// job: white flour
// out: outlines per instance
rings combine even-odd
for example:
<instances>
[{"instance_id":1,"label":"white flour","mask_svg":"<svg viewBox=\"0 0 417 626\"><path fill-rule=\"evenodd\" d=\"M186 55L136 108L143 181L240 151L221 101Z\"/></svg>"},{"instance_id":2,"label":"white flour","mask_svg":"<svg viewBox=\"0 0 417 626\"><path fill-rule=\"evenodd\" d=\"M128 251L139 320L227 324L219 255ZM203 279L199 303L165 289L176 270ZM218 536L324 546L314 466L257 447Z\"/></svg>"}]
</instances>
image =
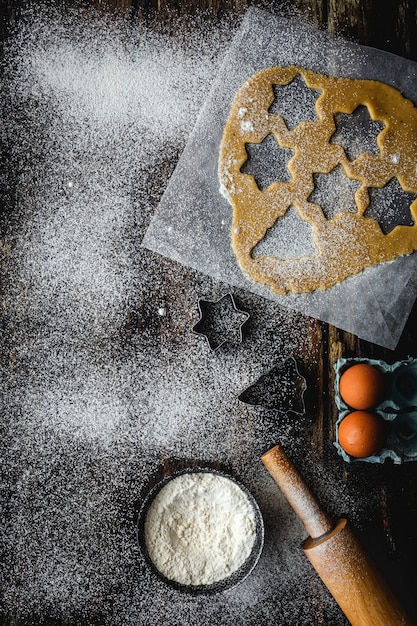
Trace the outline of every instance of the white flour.
<instances>
[{"instance_id":1,"label":"white flour","mask_svg":"<svg viewBox=\"0 0 417 626\"><path fill-rule=\"evenodd\" d=\"M246 494L233 482L227 478L215 474L199 472L181 475L168 482L157 495L148 512L145 525L145 539L149 555L159 571L168 578L186 585L204 585L223 580L237 570L248 558L255 542L256 530L254 510Z\"/></svg>"},{"instance_id":2,"label":"white flour","mask_svg":"<svg viewBox=\"0 0 417 626\"><path fill-rule=\"evenodd\" d=\"M10 192L17 186L16 206L5 221L5 248L10 250L3 263L0 284L4 297L0 363L2 415L0 504L2 512L0 587L2 623L119 626L271 625L312 626L325 614L332 626L347 625L329 593L315 582L316 575L299 547L306 534L261 463L260 454L279 441L292 460L302 460L303 473L325 509L334 515L347 510L356 527L372 525L378 512L378 492L368 493L366 482L359 478L346 481L339 467L317 461L331 453L317 433L310 444L316 414L282 416L271 410L241 404L238 395L278 362L297 354L310 371L323 357L316 322L280 308L277 304L241 291L237 303L252 315L245 340L212 353L204 340L190 331L198 319L197 298L219 299L228 287L141 248L140 242L204 100L233 31L225 28L210 32L207 20L188 33L182 45L144 30L139 34L122 20L102 21L87 11L43 15L38 2L6 49L3 106L4 139L10 154ZM134 514L137 498L165 458L224 463L248 486L260 505L266 526L265 548L256 569L246 581L224 594L195 598L168 588L149 573L136 546ZM412 590L413 578L397 579Z\"/></svg>"}]
</instances>

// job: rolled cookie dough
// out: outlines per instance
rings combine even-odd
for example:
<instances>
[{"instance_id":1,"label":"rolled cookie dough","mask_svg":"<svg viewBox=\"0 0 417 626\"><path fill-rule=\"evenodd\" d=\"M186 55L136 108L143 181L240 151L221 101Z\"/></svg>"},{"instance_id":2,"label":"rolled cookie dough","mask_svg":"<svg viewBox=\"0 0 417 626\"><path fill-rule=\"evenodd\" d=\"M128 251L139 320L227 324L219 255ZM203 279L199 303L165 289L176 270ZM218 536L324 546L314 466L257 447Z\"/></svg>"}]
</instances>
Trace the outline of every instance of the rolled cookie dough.
<instances>
[{"instance_id":1,"label":"rolled cookie dough","mask_svg":"<svg viewBox=\"0 0 417 626\"><path fill-rule=\"evenodd\" d=\"M365 215L370 202L369 188L382 188L395 178L404 191L417 194L417 109L393 87L377 81L328 77L300 67L290 66L265 69L252 77L241 87L234 99L221 143L219 166L220 188L233 206L232 246L242 270L252 280L268 285L279 294L308 292L318 289L326 289L369 267L410 253L417 249L417 200L410 204L410 225L398 225L385 235L377 220ZM301 219L311 225L313 242L317 252L296 258L281 258L269 255L254 257L253 250L266 234L286 213L293 206ZM335 119L336 114L351 114L360 106L366 106L371 119L377 121L382 129L377 136L376 154L364 152L351 161L342 146L331 140L337 130ZM264 191L259 188L254 176L241 170L248 160L247 144L260 144L268 135L273 135L281 148L294 151L287 164L289 176L284 180L273 181ZM325 215L322 207L310 200L314 189L314 175L331 173L339 165L348 178L358 182L354 200L358 211L341 211L329 219ZM290 83L300 75L306 86L317 93L315 104L315 121L302 121L290 130L282 114L276 112L274 91Z\"/></svg>"}]
</instances>

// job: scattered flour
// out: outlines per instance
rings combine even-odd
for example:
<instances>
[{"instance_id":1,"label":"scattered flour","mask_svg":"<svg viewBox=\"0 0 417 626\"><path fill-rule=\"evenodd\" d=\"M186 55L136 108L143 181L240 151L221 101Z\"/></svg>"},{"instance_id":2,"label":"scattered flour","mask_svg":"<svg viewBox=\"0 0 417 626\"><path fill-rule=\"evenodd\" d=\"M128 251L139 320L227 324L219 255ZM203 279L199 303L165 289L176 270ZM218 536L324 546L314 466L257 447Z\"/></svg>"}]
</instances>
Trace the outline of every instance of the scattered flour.
<instances>
[{"instance_id":1,"label":"scattered flour","mask_svg":"<svg viewBox=\"0 0 417 626\"><path fill-rule=\"evenodd\" d=\"M241 346L227 345L213 355L203 339L190 331L198 319L197 297L218 299L227 288L141 248L140 243L234 31L228 22L211 28L207 19L197 20L184 41L136 29L127 19L101 17L89 10L62 12L35 4L24 15L4 52L2 140L10 167L2 173L1 186L5 206L2 271L1 397L0 496L2 515L0 585L3 623L26 624L50 623L113 626L175 626L255 624L314 625L317 606L334 626L346 624L329 595L317 582L299 547L305 533L260 465L260 454L279 440L290 455L302 451L311 477L316 473L305 439L312 418L279 417L264 408L243 406L236 397L262 373L292 354L307 363L321 359L321 346L312 340L315 323L244 292L237 303L252 314L247 336ZM160 468L161 459L219 461L237 474L257 498L266 522L266 543L260 563L250 578L237 588L212 599L184 598L151 577L135 543L135 511L142 492ZM320 484L326 503L345 501L361 520L373 519L373 499L361 497L361 484L349 489L339 476L325 476Z\"/></svg>"},{"instance_id":2,"label":"scattered flour","mask_svg":"<svg viewBox=\"0 0 417 626\"><path fill-rule=\"evenodd\" d=\"M254 127L253 123L249 120L243 120L241 123L241 128L242 132L247 133L253 132L254 128Z\"/></svg>"}]
</instances>

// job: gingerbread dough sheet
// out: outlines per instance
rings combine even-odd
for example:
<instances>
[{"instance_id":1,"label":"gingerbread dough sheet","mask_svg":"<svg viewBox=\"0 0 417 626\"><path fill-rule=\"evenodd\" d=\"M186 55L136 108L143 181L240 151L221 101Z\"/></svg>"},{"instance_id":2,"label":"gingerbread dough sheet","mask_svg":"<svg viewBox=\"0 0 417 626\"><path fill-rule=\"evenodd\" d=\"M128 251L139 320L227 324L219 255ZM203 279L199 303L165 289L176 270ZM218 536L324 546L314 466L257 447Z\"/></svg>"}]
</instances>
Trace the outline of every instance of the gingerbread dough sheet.
<instances>
[{"instance_id":1,"label":"gingerbread dough sheet","mask_svg":"<svg viewBox=\"0 0 417 626\"><path fill-rule=\"evenodd\" d=\"M397 56L331 38L303 21L275 17L264 11L251 9L247 13L207 97L184 151L144 237L143 246L232 286L245 289L309 316L317 318L374 343L395 349L417 294L417 253L411 253L416 237L414 225L416 185L414 155L404 148L404 139L414 142L413 103L417 103L417 64ZM365 102L370 121L376 125L373 149L361 148L351 154L333 136L325 162L316 163L301 195L287 197L283 204L274 205L270 214L264 216L260 229L246 237L238 237L245 208L233 195L233 184L222 178L224 195L220 192L219 157L223 138L236 96L244 84L260 72L269 72L278 67L306 68L305 78L315 95L315 117L302 124L287 125L269 103L274 96L270 89L263 122L258 129L240 105L235 110L235 122L244 132L245 141L238 156L239 169L245 167L248 145L261 145L265 135L285 151L288 175L284 180L274 178L259 182L248 167L245 178L250 179L255 194L274 194L283 184L291 189L291 179L303 162L290 138L322 118L324 126L326 116L323 80L378 81L393 89L408 118L407 132L396 138L390 136L390 119L369 100ZM377 194L395 184L407 197L410 218L393 225L382 221L370 211L370 192ZM336 245L335 257L326 263L333 266L333 274L317 266L318 251L325 246L326 223L333 225L343 221L345 234L352 227L351 248L357 250L359 240L362 258L357 262L357 252L352 253L348 269L340 260L345 241ZM296 230L286 232L278 254L262 250L266 226L272 232L275 222L292 225L292 219L307 225L313 244ZM342 176L354 204L323 216L324 201L330 193L327 181ZM267 278L274 274L268 256L284 259L273 285ZM304 257L315 265L314 271L294 270L295 262ZM245 265L243 272L232 246L232 236ZM261 282L248 275L251 264L260 275ZM335 130L335 125L326 129L326 143ZM367 256L386 262L375 264L363 260ZM291 79L292 73L302 76L300 69L293 69L285 79ZM338 265L343 265L346 276L339 274ZM368 242L384 240L384 247ZM365 100L359 96L350 106ZM342 115L351 117L350 107ZM235 213L229 201L236 203ZM324 226L320 232L316 224ZM284 269L293 266L290 273Z\"/></svg>"},{"instance_id":2,"label":"gingerbread dough sheet","mask_svg":"<svg viewBox=\"0 0 417 626\"><path fill-rule=\"evenodd\" d=\"M299 293L328 288L371 266L396 259L417 249L417 201L409 202L417 190L417 109L396 90L381 82L327 77L299 67L289 66L263 70L248 80L235 97L220 148L219 180L223 191L233 206L232 244L240 265L250 278L270 286L278 293ZM284 259L269 254L253 258L252 252L269 231L287 212L290 207L294 207L300 219L311 225L316 254ZM266 190L260 189L255 177L243 169L248 160L247 146L258 147L269 137L277 143L275 149L292 153L286 166L288 181L272 180ZM332 216L327 216L320 205L309 201L314 195L314 181L318 174L328 175L337 167L341 167L341 174L358 183L348 211L344 206ZM366 213L372 206L369 189L384 189L393 180L408 195L405 199L409 206L408 224L396 224L385 234L377 220ZM346 152L338 139L337 120L342 116L351 116L360 108L365 109L369 118L379 124L374 147L370 141L369 149L373 152L362 152L349 161L350 143L346 137ZM309 121L301 121L292 129L292 117L280 116L279 95L297 79L302 80L294 89L294 107L298 106L295 92L309 91L317 99L310 102ZM353 143L361 129L349 128ZM381 215L384 224L387 216Z\"/></svg>"}]
</instances>

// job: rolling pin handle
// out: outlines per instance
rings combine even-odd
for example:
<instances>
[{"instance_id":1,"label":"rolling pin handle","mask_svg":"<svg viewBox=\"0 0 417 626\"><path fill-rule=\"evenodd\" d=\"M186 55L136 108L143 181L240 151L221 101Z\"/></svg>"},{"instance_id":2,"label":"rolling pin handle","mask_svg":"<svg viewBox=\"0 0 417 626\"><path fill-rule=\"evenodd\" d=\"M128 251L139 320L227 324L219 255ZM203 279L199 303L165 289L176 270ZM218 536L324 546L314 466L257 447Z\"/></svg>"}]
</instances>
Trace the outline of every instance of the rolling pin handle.
<instances>
[{"instance_id":1,"label":"rolling pin handle","mask_svg":"<svg viewBox=\"0 0 417 626\"><path fill-rule=\"evenodd\" d=\"M303 523L310 537L314 538L318 538L330 532L333 528L333 522L321 508L318 502L292 463L286 455L281 446L277 445L261 457L262 461L276 482L296 513Z\"/></svg>"},{"instance_id":2,"label":"rolling pin handle","mask_svg":"<svg viewBox=\"0 0 417 626\"><path fill-rule=\"evenodd\" d=\"M276 446L262 456L262 461L302 521L310 536L303 544L304 552L320 577L348 619L352 626L416 626L397 599L349 527L346 519L341 519L334 525L323 511L294 466L285 454L280 446Z\"/></svg>"}]
</instances>

